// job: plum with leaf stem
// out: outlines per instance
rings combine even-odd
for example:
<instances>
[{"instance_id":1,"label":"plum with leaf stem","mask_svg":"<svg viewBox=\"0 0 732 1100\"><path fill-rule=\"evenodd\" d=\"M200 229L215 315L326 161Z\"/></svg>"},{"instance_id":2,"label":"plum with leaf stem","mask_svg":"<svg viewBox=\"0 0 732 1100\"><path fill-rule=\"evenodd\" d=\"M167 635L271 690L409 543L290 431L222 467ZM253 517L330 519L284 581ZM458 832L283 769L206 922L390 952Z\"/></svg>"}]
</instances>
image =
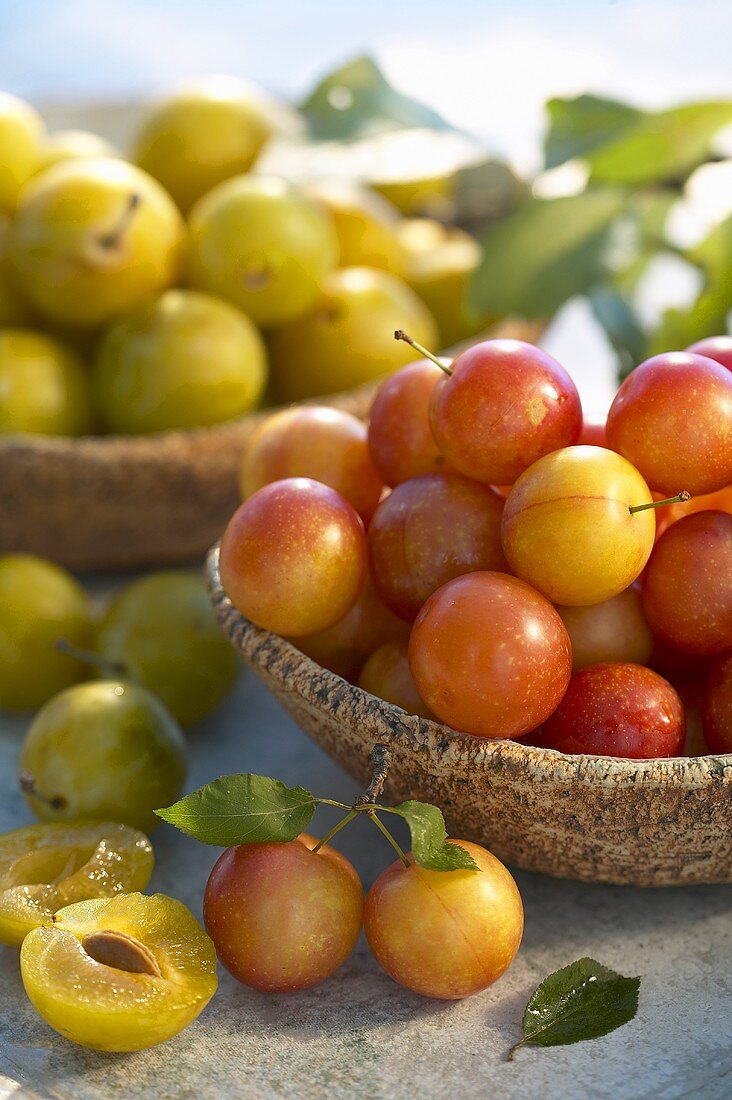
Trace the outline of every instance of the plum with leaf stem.
<instances>
[{"instance_id":1,"label":"plum with leaf stem","mask_svg":"<svg viewBox=\"0 0 732 1100\"><path fill-rule=\"evenodd\" d=\"M82 328L94 328L112 321L154 297L173 282L179 274L186 229L175 204L156 181L136 167L114 157L65 160L33 178L23 190L10 234L9 250L17 284L34 309L51 324Z\"/></svg>"},{"instance_id":2,"label":"plum with leaf stem","mask_svg":"<svg viewBox=\"0 0 732 1100\"><path fill-rule=\"evenodd\" d=\"M325 844L315 852L316 840L305 833L286 843L262 842L228 848L218 859L207 882L204 900L204 921L223 965L241 982L261 991L284 993L308 988L328 978L343 964L353 950L362 926L363 890L353 865L335 849Z\"/></svg>"},{"instance_id":3,"label":"plum with leaf stem","mask_svg":"<svg viewBox=\"0 0 732 1100\"><path fill-rule=\"evenodd\" d=\"M477 870L434 871L416 864L410 855L408 868L399 858L381 874L367 895L364 913L364 927L369 944L380 965L396 982L423 996L451 1000L473 995L489 987L510 967L522 939L524 922L523 905L515 881L503 864L485 848L467 841L450 840L466 849L477 865Z\"/></svg>"},{"instance_id":4,"label":"plum with leaf stem","mask_svg":"<svg viewBox=\"0 0 732 1100\"><path fill-rule=\"evenodd\" d=\"M232 302L260 326L282 325L302 316L318 298L324 280L337 263L337 242L334 229L326 212L284 180L272 177L241 175L220 184L208 193L194 206L189 218L190 236L189 275L192 286Z\"/></svg>"}]
</instances>

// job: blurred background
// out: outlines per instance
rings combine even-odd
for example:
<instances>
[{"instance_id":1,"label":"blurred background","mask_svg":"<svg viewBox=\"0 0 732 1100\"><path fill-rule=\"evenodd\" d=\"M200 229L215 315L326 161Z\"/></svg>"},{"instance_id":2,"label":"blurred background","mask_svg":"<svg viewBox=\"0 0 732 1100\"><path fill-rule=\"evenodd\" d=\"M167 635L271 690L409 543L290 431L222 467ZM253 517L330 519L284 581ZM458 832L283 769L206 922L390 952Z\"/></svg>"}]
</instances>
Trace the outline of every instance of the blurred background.
<instances>
[{"instance_id":1,"label":"blurred background","mask_svg":"<svg viewBox=\"0 0 732 1100\"><path fill-rule=\"evenodd\" d=\"M661 127L661 143L679 163L659 164L634 179L633 163L647 154L631 147L623 153L628 171L594 172L594 183L628 186L665 201L653 208L655 243L632 273L632 285L575 286L570 279L562 302L533 303L529 309L554 318L542 342L569 368L594 405L607 405L618 367L625 371L639 355L676 342L678 326L659 340L652 338L669 308L688 315L712 278L691 252L732 210L732 140L720 106L732 96L729 54L732 15L727 0L583 0L549 3L533 0L497 3L369 0L369 4L271 1L260 6L229 0L109 0L102 6L92 0L0 0L0 40L3 44L2 86L38 105L52 128L80 125L98 130L123 148L134 128L138 104L186 80L215 72L242 75L291 102L301 104L323 77L360 56L373 59L393 89L438 112L447 125L476 138L487 154L507 164L537 197L552 199L584 188L587 178L573 156L543 148L549 122L546 105L550 98L571 102L587 93L655 113L688 102L712 103L715 121L694 117ZM726 318L717 293L713 315L680 327L687 344ZM570 129L595 128L600 146L613 129L604 134L602 118L579 113L565 125ZM725 240L714 282L729 287L732 249ZM404 157L428 162L432 150L403 144ZM618 280L639 257L615 265ZM470 227L480 239L485 227L480 214ZM639 232L626 224L619 235Z\"/></svg>"}]
</instances>

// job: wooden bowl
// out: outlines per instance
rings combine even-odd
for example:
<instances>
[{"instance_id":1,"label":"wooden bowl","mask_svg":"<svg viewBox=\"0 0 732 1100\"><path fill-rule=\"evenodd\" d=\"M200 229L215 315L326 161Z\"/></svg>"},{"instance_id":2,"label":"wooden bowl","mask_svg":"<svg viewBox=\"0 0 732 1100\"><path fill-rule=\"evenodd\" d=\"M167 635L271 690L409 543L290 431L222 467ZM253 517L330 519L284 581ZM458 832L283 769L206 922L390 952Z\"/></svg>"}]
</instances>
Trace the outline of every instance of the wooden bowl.
<instances>
[{"instance_id":1,"label":"wooden bowl","mask_svg":"<svg viewBox=\"0 0 732 1100\"><path fill-rule=\"evenodd\" d=\"M385 793L393 802L414 798L437 804L443 810L450 835L483 843L505 861L522 868L585 881L657 886L732 882L732 755L636 761L586 755L568 755L507 740L492 741L457 732L443 725L411 716L322 668L281 637L255 626L236 610L221 587L217 546L209 553L206 570L211 599L222 630L258 676L307 734L355 778L366 784L371 772L370 755L375 742L386 742L392 749L392 761Z\"/></svg>"},{"instance_id":2,"label":"wooden bowl","mask_svg":"<svg viewBox=\"0 0 732 1100\"><path fill-rule=\"evenodd\" d=\"M269 408L215 427L138 436L96 436L79 439L28 435L0 436L0 554L22 551L48 557L73 570L126 570L199 562L224 527L240 501L238 474L243 448L256 427L275 410ZM377 382L354 390L320 398L316 402L348 411L362 419L366 417ZM536 341L544 327L541 323L505 319L486 335Z\"/></svg>"}]
</instances>

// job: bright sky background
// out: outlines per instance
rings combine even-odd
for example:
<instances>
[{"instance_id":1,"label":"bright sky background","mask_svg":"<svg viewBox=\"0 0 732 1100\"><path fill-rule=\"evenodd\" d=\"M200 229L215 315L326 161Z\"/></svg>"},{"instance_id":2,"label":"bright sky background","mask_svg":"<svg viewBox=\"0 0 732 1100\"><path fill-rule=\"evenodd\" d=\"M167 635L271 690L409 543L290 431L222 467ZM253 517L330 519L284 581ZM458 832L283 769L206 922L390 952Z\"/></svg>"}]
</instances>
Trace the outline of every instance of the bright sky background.
<instances>
[{"instance_id":1,"label":"bright sky background","mask_svg":"<svg viewBox=\"0 0 732 1100\"><path fill-rule=\"evenodd\" d=\"M526 170L538 165L544 101L549 95L569 95L588 90L627 98L646 106L668 105L684 99L732 95L732 0L352 0L0 0L0 86L36 101L136 98L192 76L215 72L238 73L289 97L300 98L322 72L363 51L375 55L395 85L431 104L457 124L480 135L495 150ZM578 325L571 305L569 322L555 327L552 338L570 370L584 373L588 356L607 374L611 360L599 337Z\"/></svg>"}]
</instances>

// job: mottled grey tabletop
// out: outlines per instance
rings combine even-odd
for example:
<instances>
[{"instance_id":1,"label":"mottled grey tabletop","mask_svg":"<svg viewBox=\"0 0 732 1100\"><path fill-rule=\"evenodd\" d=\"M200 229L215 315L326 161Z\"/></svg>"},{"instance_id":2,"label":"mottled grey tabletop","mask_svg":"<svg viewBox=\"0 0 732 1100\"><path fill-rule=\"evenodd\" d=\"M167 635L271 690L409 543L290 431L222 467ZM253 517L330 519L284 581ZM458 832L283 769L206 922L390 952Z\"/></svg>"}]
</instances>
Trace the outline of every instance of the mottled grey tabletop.
<instances>
[{"instance_id":1,"label":"mottled grey tabletop","mask_svg":"<svg viewBox=\"0 0 732 1100\"><path fill-rule=\"evenodd\" d=\"M725 887L648 890L570 883L520 871L517 876L527 909L524 945L508 974L485 994L452 1004L426 1001L396 986L378 968L363 942L338 974L322 986L294 996L266 996L247 989L222 972L219 992L200 1018L188 1030L160 1048L132 1055L102 1055L75 1047L47 1028L24 998L16 951L0 947L0 1100L9 1097L148 1100L226 1098L368 1100L540 1097L544 1100L633 1100L637 1098L727 1100L732 1094L732 890ZM251 674L244 674L228 705L191 734L191 788L225 772L246 770L275 776L345 801L355 794L354 784L294 725ZM504 1060L506 1048L518 1037L524 1004L535 986L549 972L587 953L628 975L643 974L637 1019L607 1037L570 1047L522 1050L512 1064ZM200 916L203 887L217 852L163 827L154 836L158 864L150 887L180 897ZM16 785L17 756L25 722L7 719L0 723L0 830L31 820ZM368 885L393 856L385 841L364 820L338 837Z\"/></svg>"}]
</instances>

